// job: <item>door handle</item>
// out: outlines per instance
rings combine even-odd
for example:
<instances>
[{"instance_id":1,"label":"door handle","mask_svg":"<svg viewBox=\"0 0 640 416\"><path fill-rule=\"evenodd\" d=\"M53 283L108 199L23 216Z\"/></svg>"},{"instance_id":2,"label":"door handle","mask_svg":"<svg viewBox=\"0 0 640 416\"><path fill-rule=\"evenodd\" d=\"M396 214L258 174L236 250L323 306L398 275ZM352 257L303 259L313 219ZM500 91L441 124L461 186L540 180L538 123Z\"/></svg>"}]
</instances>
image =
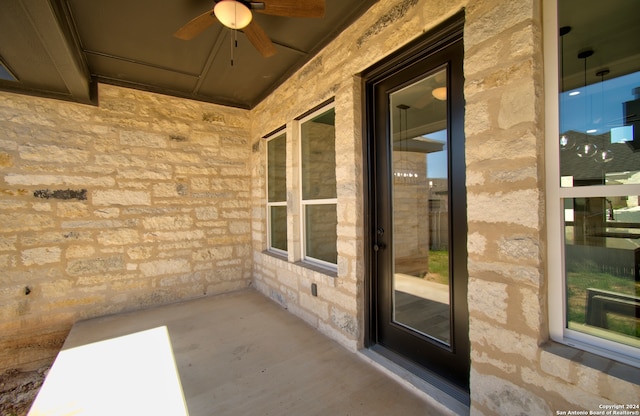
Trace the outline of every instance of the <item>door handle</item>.
<instances>
[{"instance_id":1,"label":"door handle","mask_svg":"<svg viewBox=\"0 0 640 416\"><path fill-rule=\"evenodd\" d=\"M378 243L373 245L373 250L376 252L380 250L381 250L385 249L386 245L382 243Z\"/></svg>"}]
</instances>

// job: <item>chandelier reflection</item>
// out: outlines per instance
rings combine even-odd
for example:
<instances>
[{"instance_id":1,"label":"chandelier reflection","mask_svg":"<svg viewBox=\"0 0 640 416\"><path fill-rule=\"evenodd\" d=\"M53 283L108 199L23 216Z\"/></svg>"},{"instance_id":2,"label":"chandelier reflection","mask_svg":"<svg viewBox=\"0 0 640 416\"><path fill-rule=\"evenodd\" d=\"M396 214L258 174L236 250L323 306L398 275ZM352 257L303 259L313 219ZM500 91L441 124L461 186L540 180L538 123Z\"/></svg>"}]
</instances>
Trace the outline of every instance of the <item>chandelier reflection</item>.
<instances>
[{"instance_id":1,"label":"chandelier reflection","mask_svg":"<svg viewBox=\"0 0 640 416\"><path fill-rule=\"evenodd\" d=\"M395 182L412 183L417 183L419 178L419 176L416 172L408 170L401 169L399 170L394 170L394 174L393 172Z\"/></svg>"},{"instance_id":2,"label":"chandelier reflection","mask_svg":"<svg viewBox=\"0 0 640 416\"><path fill-rule=\"evenodd\" d=\"M596 155L598 148L594 143L588 142L589 138L587 126L591 119L591 112L588 113L587 107L591 107L587 101L588 100L587 87L587 59L595 53L590 48L582 51L578 54L578 58L584 60L584 89L585 111L584 123L585 129L585 142L577 146L576 151L578 156L582 158L590 158Z\"/></svg>"},{"instance_id":3,"label":"chandelier reflection","mask_svg":"<svg viewBox=\"0 0 640 416\"><path fill-rule=\"evenodd\" d=\"M417 172L413 170L409 161L409 151L407 131L408 129L407 111L410 107L404 104L397 105L399 118L399 141L400 145L397 151L400 156L397 164L393 170L394 182L398 184L402 183L407 184L414 184L418 182L419 176Z\"/></svg>"},{"instance_id":4,"label":"chandelier reflection","mask_svg":"<svg viewBox=\"0 0 640 416\"><path fill-rule=\"evenodd\" d=\"M560 69L561 75L560 79L561 83L561 91L564 92L565 91L564 82L564 36L571 31L571 26L565 26L560 28L559 32L560 36L560 44L561 56ZM575 147L575 139L563 133L560 138L560 147L561 151L564 151L572 149ZM564 94L561 94L561 108L564 107ZM560 124L560 130L563 131L563 121L561 117Z\"/></svg>"},{"instance_id":5,"label":"chandelier reflection","mask_svg":"<svg viewBox=\"0 0 640 416\"><path fill-rule=\"evenodd\" d=\"M611 149L607 148L610 140L603 138L603 145L601 149L599 149L594 157L595 162L600 163L607 163L613 160L614 155ZM610 73L609 69L604 69L597 72L596 75L601 77L601 83L600 81L601 91L601 113L605 113L604 112L604 76ZM600 121L605 117L601 114Z\"/></svg>"}]
</instances>

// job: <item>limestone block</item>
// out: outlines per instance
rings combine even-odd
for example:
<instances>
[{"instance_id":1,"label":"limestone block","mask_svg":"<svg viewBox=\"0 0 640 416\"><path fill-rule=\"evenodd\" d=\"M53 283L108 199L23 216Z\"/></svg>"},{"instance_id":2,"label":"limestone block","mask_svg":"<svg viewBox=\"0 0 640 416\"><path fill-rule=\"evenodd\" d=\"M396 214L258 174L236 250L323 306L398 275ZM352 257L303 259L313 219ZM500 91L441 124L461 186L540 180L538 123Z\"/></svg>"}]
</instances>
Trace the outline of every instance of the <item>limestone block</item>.
<instances>
[{"instance_id":1,"label":"limestone block","mask_svg":"<svg viewBox=\"0 0 640 416\"><path fill-rule=\"evenodd\" d=\"M16 186L54 186L93 187L109 187L115 185L115 180L110 177L95 177L79 176L57 175L20 174L10 173L3 178L8 184Z\"/></svg>"},{"instance_id":2,"label":"limestone block","mask_svg":"<svg viewBox=\"0 0 640 416\"><path fill-rule=\"evenodd\" d=\"M528 329L534 333L541 333L544 337L544 329L543 324L546 320L545 312L540 300L545 295L542 295L540 290L535 290L531 288L524 287L519 289L520 296L521 300L518 304L520 307L521 312L523 316L523 320L526 324Z\"/></svg>"},{"instance_id":3,"label":"limestone block","mask_svg":"<svg viewBox=\"0 0 640 416\"><path fill-rule=\"evenodd\" d=\"M93 214L97 217L102 218L117 218L120 214L120 209L115 207L106 207L104 208L98 209L94 211L93 210Z\"/></svg>"},{"instance_id":4,"label":"limestone block","mask_svg":"<svg viewBox=\"0 0 640 416\"><path fill-rule=\"evenodd\" d=\"M491 278L491 280L495 280L499 279L514 282L520 282L535 287L539 287L542 278L541 271L537 266L524 266L517 264L512 264L504 262L481 262L476 260L470 256L468 263L469 275L481 279Z\"/></svg>"},{"instance_id":5,"label":"limestone block","mask_svg":"<svg viewBox=\"0 0 640 416\"><path fill-rule=\"evenodd\" d=\"M13 166L13 156L9 154L4 152L0 152L0 167L9 167Z\"/></svg>"},{"instance_id":6,"label":"limestone block","mask_svg":"<svg viewBox=\"0 0 640 416\"><path fill-rule=\"evenodd\" d=\"M150 153L150 158L153 160L158 160L171 165L176 164L183 164L181 163L198 165L202 163L202 159L198 154L194 153L190 153L173 150L169 151L154 151Z\"/></svg>"},{"instance_id":7,"label":"limestone block","mask_svg":"<svg viewBox=\"0 0 640 416\"><path fill-rule=\"evenodd\" d=\"M95 247L88 245L70 245L65 251L65 257L69 259L89 257L95 254Z\"/></svg>"},{"instance_id":8,"label":"limestone block","mask_svg":"<svg viewBox=\"0 0 640 416\"><path fill-rule=\"evenodd\" d=\"M530 236L526 236L513 236L502 238L498 242L498 250L501 257L509 260L522 261L529 263L531 263L539 261L540 251L539 242Z\"/></svg>"},{"instance_id":9,"label":"limestone block","mask_svg":"<svg viewBox=\"0 0 640 416\"><path fill-rule=\"evenodd\" d=\"M153 133L146 131L135 131L121 130L119 134L121 144L125 146L131 146L149 148L167 148L167 139L169 138L162 134Z\"/></svg>"},{"instance_id":10,"label":"limestone block","mask_svg":"<svg viewBox=\"0 0 640 416\"><path fill-rule=\"evenodd\" d=\"M141 185L137 188L144 189L148 188L148 183L138 181L155 181L170 180L172 176L170 169L167 165L153 164L147 169L118 169L117 178L121 179L128 179L133 181L137 181Z\"/></svg>"},{"instance_id":11,"label":"limestone block","mask_svg":"<svg viewBox=\"0 0 640 416\"><path fill-rule=\"evenodd\" d=\"M139 266L141 272L147 277L179 273L183 273L191 271L191 267L189 262L185 259L175 258L173 259L159 260L142 263Z\"/></svg>"},{"instance_id":12,"label":"limestone block","mask_svg":"<svg viewBox=\"0 0 640 416\"><path fill-rule=\"evenodd\" d=\"M171 230L188 229L193 226L193 219L188 215L176 215L174 216L156 216L143 218L142 224L145 229L150 230Z\"/></svg>"},{"instance_id":13,"label":"limestone block","mask_svg":"<svg viewBox=\"0 0 640 416\"><path fill-rule=\"evenodd\" d=\"M466 103L465 118L466 116L465 125L465 130L467 135L478 134L484 132L489 131L491 127L491 119L489 102L485 100L479 101L471 101Z\"/></svg>"},{"instance_id":14,"label":"limestone block","mask_svg":"<svg viewBox=\"0 0 640 416\"><path fill-rule=\"evenodd\" d=\"M140 237L138 231L133 229L123 228L121 229L106 230L98 233L97 239L99 244L107 246L118 245L125 245L138 243L140 241Z\"/></svg>"},{"instance_id":15,"label":"limestone block","mask_svg":"<svg viewBox=\"0 0 640 416\"><path fill-rule=\"evenodd\" d=\"M214 247L196 250L192 252L192 260L197 261L208 261L212 260L216 261L224 259L228 259L232 258L233 254L233 248L228 246L222 246L220 247Z\"/></svg>"},{"instance_id":16,"label":"limestone block","mask_svg":"<svg viewBox=\"0 0 640 416\"><path fill-rule=\"evenodd\" d=\"M540 356L540 367L544 373L558 378L569 383L573 382L571 373L572 369L575 365L572 361L553 353L543 350L542 349Z\"/></svg>"},{"instance_id":17,"label":"limestone block","mask_svg":"<svg viewBox=\"0 0 640 416\"><path fill-rule=\"evenodd\" d=\"M480 255L484 254L487 243L487 239L481 234L477 232L473 232L468 235L467 240L467 247L468 253L472 253Z\"/></svg>"},{"instance_id":18,"label":"limestone block","mask_svg":"<svg viewBox=\"0 0 640 416\"><path fill-rule=\"evenodd\" d=\"M533 361L537 360L538 344L538 339L520 333L516 325L513 328L496 325L495 322L489 322L475 317L473 314L470 318L470 340L475 349L496 355L497 354L512 354L523 359Z\"/></svg>"},{"instance_id":19,"label":"limestone block","mask_svg":"<svg viewBox=\"0 0 640 416\"><path fill-rule=\"evenodd\" d=\"M520 123L529 122L534 123L537 117L536 108L536 100L532 99L535 95L535 89L534 84L530 79L517 84L513 83L502 94L498 116L498 126L506 130Z\"/></svg>"},{"instance_id":20,"label":"limestone block","mask_svg":"<svg viewBox=\"0 0 640 416\"><path fill-rule=\"evenodd\" d=\"M16 250L17 235L0 235L0 251L12 251Z\"/></svg>"},{"instance_id":21,"label":"limestone block","mask_svg":"<svg viewBox=\"0 0 640 416\"><path fill-rule=\"evenodd\" d=\"M470 278L468 286L468 295L469 313L481 314L504 325L507 321L507 306L508 300L507 285L503 283L491 282Z\"/></svg>"},{"instance_id":22,"label":"limestone block","mask_svg":"<svg viewBox=\"0 0 640 416\"><path fill-rule=\"evenodd\" d=\"M543 375L535 369L525 367L521 369L523 381L528 384L543 389L546 393L547 401L553 404L554 410L577 409L588 409L597 410L599 405L603 403L603 399L599 395L599 390L588 392L584 391L572 383L568 383Z\"/></svg>"},{"instance_id":23,"label":"limestone block","mask_svg":"<svg viewBox=\"0 0 640 416\"><path fill-rule=\"evenodd\" d=\"M520 158L511 162L501 163L501 169L492 170L488 176L491 180L491 182L498 182L508 186L513 186L523 182L523 187L526 183L535 184L537 180L536 162L532 161L528 165L530 166L523 166L525 162L525 158Z\"/></svg>"},{"instance_id":24,"label":"limestone block","mask_svg":"<svg viewBox=\"0 0 640 416\"><path fill-rule=\"evenodd\" d=\"M73 276L92 274L96 274L113 271L123 270L125 265L123 257L119 255L115 255L109 257L87 258L70 261L66 269L67 273Z\"/></svg>"},{"instance_id":25,"label":"limestone block","mask_svg":"<svg viewBox=\"0 0 640 416\"><path fill-rule=\"evenodd\" d=\"M229 224L229 231L231 234L240 235L245 235L251 231L250 229L250 225L248 222L244 221L231 221Z\"/></svg>"},{"instance_id":26,"label":"limestone block","mask_svg":"<svg viewBox=\"0 0 640 416\"><path fill-rule=\"evenodd\" d=\"M538 215L531 215L537 212L536 208L540 205L540 195L536 189L527 189L510 192L497 192L492 194L484 193L469 193L467 198L468 202L468 220L470 223L475 221L491 223L508 223L520 225L534 229L538 229L540 226Z\"/></svg>"},{"instance_id":27,"label":"limestone block","mask_svg":"<svg viewBox=\"0 0 640 416\"><path fill-rule=\"evenodd\" d=\"M210 182L209 178L194 178L190 179L190 187L193 191L197 192L204 191L208 191L210 188Z\"/></svg>"},{"instance_id":28,"label":"limestone block","mask_svg":"<svg viewBox=\"0 0 640 416\"><path fill-rule=\"evenodd\" d=\"M18 213L10 213L6 214L0 214L0 227L4 233L19 232L33 230L45 230L53 227L55 223L50 215L44 214Z\"/></svg>"},{"instance_id":29,"label":"limestone block","mask_svg":"<svg viewBox=\"0 0 640 416\"><path fill-rule=\"evenodd\" d=\"M57 216L64 218L72 218L85 217L89 215L89 212L87 204L83 202L58 202L56 206L56 212Z\"/></svg>"},{"instance_id":30,"label":"limestone block","mask_svg":"<svg viewBox=\"0 0 640 416\"><path fill-rule=\"evenodd\" d=\"M61 251L60 247L39 247L41 248L26 249L22 251L21 256L23 265L27 266L38 265L42 265L46 264L59 262L61 258Z\"/></svg>"},{"instance_id":31,"label":"limestone block","mask_svg":"<svg viewBox=\"0 0 640 416\"><path fill-rule=\"evenodd\" d=\"M130 155L108 153L106 154L97 154L94 159L94 163L98 165L116 166L120 168L134 167L137 168L143 168L147 166L148 162L144 158Z\"/></svg>"},{"instance_id":32,"label":"limestone block","mask_svg":"<svg viewBox=\"0 0 640 416\"><path fill-rule=\"evenodd\" d=\"M539 139L527 124L522 124L505 131L499 130L488 133L477 134L472 126L466 129L467 138L466 145L466 149L467 169L473 171L478 170L482 171L486 169L486 162L501 167L505 164L509 166L521 168L523 166L527 166L536 161ZM496 153L496 149L500 149L499 153Z\"/></svg>"},{"instance_id":33,"label":"limestone block","mask_svg":"<svg viewBox=\"0 0 640 416\"><path fill-rule=\"evenodd\" d=\"M143 240L147 242L160 241L183 241L200 240L205 239L205 233L201 230L191 230L187 231L180 231L164 232L166 231L148 232L143 235Z\"/></svg>"},{"instance_id":34,"label":"limestone block","mask_svg":"<svg viewBox=\"0 0 640 416\"><path fill-rule=\"evenodd\" d=\"M245 219L249 220L250 218L250 211L247 209L226 209L221 212L221 217L225 219Z\"/></svg>"},{"instance_id":35,"label":"limestone block","mask_svg":"<svg viewBox=\"0 0 640 416\"><path fill-rule=\"evenodd\" d=\"M358 299L351 294L343 293L342 291L325 287L326 288L319 288L319 295L327 299L330 303L351 314L354 316L358 313Z\"/></svg>"},{"instance_id":36,"label":"limestone block","mask_svg":"<svg viewBox=\"0 0 640 416\"><path fill-rule=\"evenodd\" d=\"M151 198L149 192L139 191L115 190L99 190L92 193L92 201L94 205L151 205Z\"/></svg>"},{"instance_id":37,"label":"limestone block","mask_svg":"<svg viewBox=\"0 0 640 416\"><path fill-rule=\"evenodd\" d=\"M314 297L310 295L310 292L300 292L299 298L300 306L308 311L312 314L318 319L323 321L327 321L329 317L329 308L327 302L326 302L318 297Z\"/></svg>"},{"instance_id":38,"label":"limestone block","mask_svg":"<svg viewBox=\"0 0 640 416\"><path fill-rule=\"evenodd\" d=\"M502 359L499 357L492 357L485 353L472 350L471 355L471 359L472 365L481 364L487 364L498 369L503 372L508 374L512 374L517 372L519 367L515 364Z\"/></svg>"},{"instance_id":39,"label":"limestone block","mask_svg":"<svg viewBox=\"0 0 640 416\"><path fill-rule=\"evenodd\" d=\"M90 152L84 150L66 147L62 147L53 145L29 143L19 146L18 150L20 158L27 161L48 162L56 161L56 163L71 164L87 163L90 159Z\"/></svg>"},{"instance_id":40,"label":"limestone block","mask_svg":"<svg viewBox=\"0 0 640 416\"><path fill-rule=\"evenodd\" d=\"M69 232L55 231L49 232L30 232L21 234L20 239L23 246L39 246L61 244L84 241L92 241L93 238L91 232L81 232L73 231Z\"/></svg>"},{"instance_id":41,"label":"limestone block","mask_svg":"<svg viewBox=\"0 0 640 416\"><path fill-rule=\"evenodd\" d=\"M471 398L472 406L476 403L483 405L492 411L492 414L499 415L548 415L552 414L552 410L543 399L527 389L505 379L489 375L480 374L472 368L471 375Z\"/></svg>"},{"instance_id":42,"label":"limestone block","mask_svg":"<svg viewBox=\"0 0 640 416\"><path fill-rule=\"evenodd\" d=\"M359 328L357 320L355 316L340 309L332 305L331 310L331 321L335 327L339 329L350 336L350 338L356 338L359 334Z\"/></svg>"},{"instance_id":43,"label":"limestone block","mask_svg":"<svg viewBox=\"0 0 640 416\"><path fill-rule=\"evenodd\" d=\"M534 17L535 10L530 2L518 1L502 2L504 1L492 1L488 2L472 2L467 10L467 23L465 27L465 48L471 48L496 36L501 36L511 28Z\"/></svg>"}]
</instances>

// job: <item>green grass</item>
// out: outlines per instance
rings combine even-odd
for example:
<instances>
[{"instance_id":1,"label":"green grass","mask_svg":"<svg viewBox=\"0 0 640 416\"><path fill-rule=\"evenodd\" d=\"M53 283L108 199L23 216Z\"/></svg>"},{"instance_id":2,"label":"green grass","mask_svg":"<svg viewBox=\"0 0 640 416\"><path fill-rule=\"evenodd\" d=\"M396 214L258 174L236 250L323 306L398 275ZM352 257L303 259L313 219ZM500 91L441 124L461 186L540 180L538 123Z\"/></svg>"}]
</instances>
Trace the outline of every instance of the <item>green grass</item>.
<instances>
[{"instance_id":1,"label":"green grass","mask_svg":"<svg viewBox=\"0 0 640 416\"><path fill-rule=\"evenodd\" d=\"M594 271L593 268L581 267L568 272L567 275L567 317L569 322L573 322L581 324L585 324L586 306L586 298L587 288L592 288L611 291L636 296L640 296L640 282L635 282L633 278L616 276L608 273ZM636 318L623 316L612 314L608 314L607 319L609 330L622 334L638 338L640 338L640 327Z\"/></svg>"},{"instance_id":2,"label":"green grass","mask_svg":"<svg viewBox=\"0 0 640 416\"><path fill-rule=\"evenodd\" d=\"M447 282L449 275L449 251L429 251L429 262L430 272L438 274L446 278Z\"/></svg>"},{"instance_id":3,"label":"green grass","mask_svg":"<svg viewBox=\"0 0 640 416\"><path fill-rule=\"evenodd\" d=\"M445 250L439 251L429 251L429 270L428 275L420 276L427 280L443 284L449 284L449 252Z\"/></svg>"}]
</instances>

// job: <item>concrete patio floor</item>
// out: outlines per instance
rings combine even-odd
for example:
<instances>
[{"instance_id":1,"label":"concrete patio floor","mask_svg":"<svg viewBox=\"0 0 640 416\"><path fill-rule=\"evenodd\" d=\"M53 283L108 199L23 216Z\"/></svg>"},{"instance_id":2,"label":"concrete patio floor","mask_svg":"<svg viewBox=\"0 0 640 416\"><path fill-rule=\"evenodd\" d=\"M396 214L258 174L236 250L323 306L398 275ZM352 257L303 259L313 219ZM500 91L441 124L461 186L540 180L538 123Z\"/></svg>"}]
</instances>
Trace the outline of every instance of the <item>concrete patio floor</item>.
<instances>
[{"instance_id":1,"label":"concrete patio floor","mask_svg":"<svg viewBox=\"0 0 640 416\"><path fill-rule=\"evenodd\" d=\"M186 406L190 416L233 415L435 415L453 414L430 397L412 391L375 366L363 354L350 352L255 290L242 291L123 314L82 321L74 326L33 407L30 416L64 414L63 404L46 404L47 395L75 403L74 414L85 415L119 410L118 415L140 414L140 408L166 415L188 414L179 406ZM79 362L77 373L68 366L70 354ZM118 380L108 380L108 373L113 373ZM87 406L94 406L102 411L90 411ZM133 405L126 400L132 397L136 399ZM56 385L65 393L55 393ZM147 334L147 345L140 343ZM70 377L77 379L75 388ZM83 406L82 400L92 403Z\"/></svg>"}]
</instances>

